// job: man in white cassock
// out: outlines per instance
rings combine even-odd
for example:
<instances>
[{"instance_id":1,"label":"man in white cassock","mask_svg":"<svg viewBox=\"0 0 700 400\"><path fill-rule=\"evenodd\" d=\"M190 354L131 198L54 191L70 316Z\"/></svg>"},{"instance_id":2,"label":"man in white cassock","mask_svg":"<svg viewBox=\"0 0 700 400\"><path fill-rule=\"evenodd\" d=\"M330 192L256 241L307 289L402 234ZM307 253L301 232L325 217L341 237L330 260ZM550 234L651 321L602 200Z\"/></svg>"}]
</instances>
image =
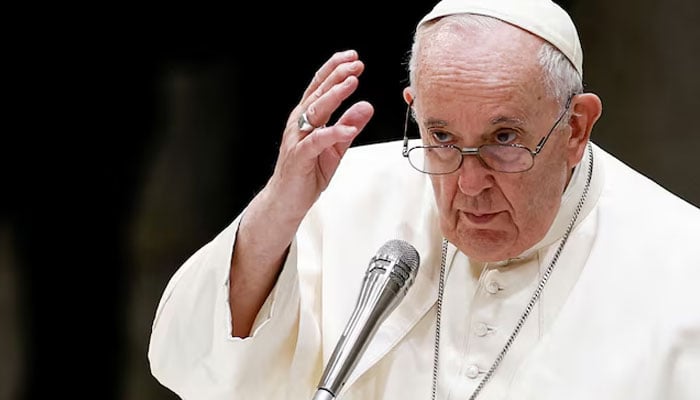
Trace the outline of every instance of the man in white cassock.
<instances>
[{"instance_id":1,"label":"man in white cassock","mask_svg":"<svg viewBox=\"0 0 700 400\"><path fill-rule=\"evenodd\" d=\"M421 259L414 283L395 309L380 323L336 397L343 400L512 399L589 399L604 400L699 399L700 380L700 211L616 159L589 140L602 108L599 97L583 91L582 49L575 27L567 13L550 0L442 0L418 23L409 65L410 85L403 92L408 107L405 140L350 147L375 111L370 103L361 100L339 111L345 100L356 90L364 65L354 50L335 53L318 71L290 116L283 135L276 167L266 186L228 227L188 259L169 281L155 315L148 356L154 378L186 400L233 399L313 399L326 366L356 304L370 257L383 243L397 238L413 245Z\"/></svg>"}]
</instances>

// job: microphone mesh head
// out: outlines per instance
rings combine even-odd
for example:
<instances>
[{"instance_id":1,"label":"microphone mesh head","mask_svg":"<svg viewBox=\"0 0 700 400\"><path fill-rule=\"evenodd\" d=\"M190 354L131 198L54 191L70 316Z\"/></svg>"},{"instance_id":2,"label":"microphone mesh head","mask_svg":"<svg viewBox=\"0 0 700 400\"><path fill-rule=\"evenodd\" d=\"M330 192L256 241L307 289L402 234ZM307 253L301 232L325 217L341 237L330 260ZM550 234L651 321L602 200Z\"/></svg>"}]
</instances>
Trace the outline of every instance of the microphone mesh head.
<instances>
[{"instance_id":1,"label":"microphone mesh head","mask_svg":"<svg viewBox=\"0 0 700 400\"><path fill-rule=\"evenodd\" d=\"M409 282L409 285L416 276L420 261L419 253L411 244L405 241L397 239L394 239L387 242L381 247L377 253L378 255L387 256L392 259L397 260L397 265L402 267L403 272L408 276L402 276L403 283ZM396 273L400 273L399 271L395 271Z\"/></svg>"}]
</instances>

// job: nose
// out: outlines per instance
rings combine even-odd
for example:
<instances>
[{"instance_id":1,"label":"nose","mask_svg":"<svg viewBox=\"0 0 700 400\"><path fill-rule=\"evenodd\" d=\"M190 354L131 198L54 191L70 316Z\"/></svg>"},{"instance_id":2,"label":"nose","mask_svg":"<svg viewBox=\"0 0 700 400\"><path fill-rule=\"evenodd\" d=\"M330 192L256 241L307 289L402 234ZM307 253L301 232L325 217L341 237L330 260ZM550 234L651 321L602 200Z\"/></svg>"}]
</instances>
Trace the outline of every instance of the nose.
<instances>
[{"instance_id":1,"label":"nose","mask_svg":"<svg viewBox=\"0 0 700 400\"><path fill-rule=\"evenodd\" d=\"M469 196L474 196L478 195L487 189L493 186L494 178L491 170L486 167L477 156L464 156L461 167L457 170L458 178L458 185L461 192Z\"/></svg>"}]
</instances>

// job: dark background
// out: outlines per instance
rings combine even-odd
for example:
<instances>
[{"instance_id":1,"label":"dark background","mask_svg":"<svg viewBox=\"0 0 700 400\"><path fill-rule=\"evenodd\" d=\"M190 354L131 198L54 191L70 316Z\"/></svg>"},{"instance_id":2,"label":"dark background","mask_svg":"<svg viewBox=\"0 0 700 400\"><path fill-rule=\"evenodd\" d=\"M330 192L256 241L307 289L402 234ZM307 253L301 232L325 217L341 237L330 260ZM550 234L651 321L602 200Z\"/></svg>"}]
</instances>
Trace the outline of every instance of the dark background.
<instances>
[{"instance_id":1,"label":"dark background","mask_svg":"<svg viewBox=\"0 0 700 400\"><path fill-rule=\"evenodd\" d=\"M238 214L271 173L284 123L316 70L334 51L355 48L367 66L354 100L367 99L375 105L376 114L356 144L400 137L405 106L400 93L406 82L405 62L415 24L434 4L426 1L381 6L368 0L342 4L314 1L279 5L263 4L217 8L191 4L158 8L40 9L7 14L17 28L8 30L5 45L6 120L1 149L2 185L0 231L0 399L33 399L49 395L96 396L105 399L176 399L150 376L145 352L156 305L169 277L189 255L212 238ZM700 205L700 169L695 162L700 145L697 120L700 62L698 58L698 4L692 0L636 1L560 1L574 16L584 46L585 87L602 96L604 113L593 133L593 140L688 201Z\"/></svg>"}]
</instances>

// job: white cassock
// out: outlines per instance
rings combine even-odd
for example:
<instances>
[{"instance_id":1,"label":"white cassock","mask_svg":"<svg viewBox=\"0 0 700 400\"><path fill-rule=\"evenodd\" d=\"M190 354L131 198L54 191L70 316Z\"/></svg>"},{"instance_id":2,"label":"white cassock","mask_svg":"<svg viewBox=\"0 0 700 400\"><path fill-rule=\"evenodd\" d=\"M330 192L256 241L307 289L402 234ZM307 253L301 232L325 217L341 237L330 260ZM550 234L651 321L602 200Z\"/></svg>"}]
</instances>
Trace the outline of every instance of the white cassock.
<instances>
[{"instance_id":1,"label":"white cassock","mask_svg":"<svg viewBox=\"0 0 700 400\"><path fill-rule=\"evenodd\" d=\"M185 400L311 400L326 364L354 308L370 258L387 240L404 239L418 250L421 262L416 280L401 303L381 324L337 398L341 400L430 400L433 381L437 302L441 262L441 239L430 178L412 169L401 155L401 141L353 147L346 154L332 182L301 224L274 290L258 315L251 338L232 338L228 296L228 284L231 255L240 216L183 264L168 283L156 312L148 355L153 376ZM479 394L478 399L597 400L700 399L700 211L615 159L593 143L592 176L583 207L539 298L501 362ZM545 239L518 258L498 263L477 264L448 244L445 281L441 315L437 391L437 399L467 399L482 380L507 341L559 245L586 186L591 157L585 155L562 198L561 208Z\"/></svg>"}]
</instances>

